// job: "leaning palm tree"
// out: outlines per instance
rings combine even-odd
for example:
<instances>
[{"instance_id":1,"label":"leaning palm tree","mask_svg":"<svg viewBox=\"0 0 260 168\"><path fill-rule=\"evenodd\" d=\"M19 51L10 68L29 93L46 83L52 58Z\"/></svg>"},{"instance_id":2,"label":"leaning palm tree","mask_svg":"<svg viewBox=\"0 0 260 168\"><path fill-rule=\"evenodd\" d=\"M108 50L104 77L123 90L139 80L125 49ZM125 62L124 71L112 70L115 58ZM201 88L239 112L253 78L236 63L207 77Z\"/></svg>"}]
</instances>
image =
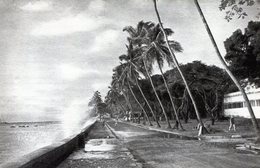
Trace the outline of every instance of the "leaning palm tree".
<instances>
[{"instance_id":1,"label":"leaning palm tree","mask_svg":"<svg viewBox=\"0 0 260 168\"><path fill-rule=\"evenodd\" d=\"M122 30L125 31L127 31L129 33L130 37L128 37L129 42L135 44L135 46L139 47L142 55L138 54L133 57L137 57L139 58L138 65L139 69L144 69L144 75L150 82L156 97L156 98L158 101L164 115L167 123L169 125L166 127L171 128L171 124L170 123L164 107L155 88L154 84L151 77L152 67L153 61L149 56L148 51L149 53L149 48L150 46L143 47L144 41L148 39L149 40L146 36L151 34L147 34L146 30L148 30L152 27L154 27L154 23L150 22L145 22L141 21L137 24L137 28L136 29L131 26L126 27Z\"/></svg>"},{"instance_id":2,"label":"leaning palm tree","mask_svg":"<svg viewBox=\"0 0 260 168\"><path fill-rule=\"evenodd\" d=\"M162 68L165 60L169 65L173 65L173 60L167 47L165 41L164 37L159 24L153 26L147 27L149 26L144 27L146 34L143 38L142 42L143 44L141 45L144 50L145 47L145 50L149 50L149 52L147 52L149 58L157 63L165 86L170 99L174 114L176 119L180 125L181 129L183 129L173 101L173 98L170 92L170 90L167 82L166 81ZM178 42L172 40L170 41L169 41L171 48L176 52L182 52L182 50L183 50L181 46ZM165 31L168 36L169 36L174 32L170 29L165 27Z\"/></svg>"},{"instance_id":3,"label":"leaning palm tree","mask_svg":"<svg viewBox=\"0 0 260 168\"><path fill-rule=\"evenodd\" d=\"M147 119L147 120L149 123L149 125L153 125L152 124L148 116L148 114L137 98L134 92L130 83L134 83L132 81L131 74L129 72L129 66L126 64L122 64L118 66L117 66L115 70L115 72L121 76L120 78L121 79L117 81L121 83L120 84L124 86L126 84L132 95L139 106L142 110L143 113Z\"/></svg>"},{"instance_id":4,"label":"leaning palm tree","mask_svg":"<svg viewBox=\"0 0 260 168\"><path fill-rule=\"evenodd\" d=\"M129 100L129 98L126 94L125 92L126 92L124 88L124 86L119 86L121 85L117 82L117 78L114 76L112 76L111 88L110 86L109 89L114 91L118 93L118 94L121 93L122 93L123 96L128 107L132 112L133 110L132 106Z\"/></svg>"},{"instance_id":5,"label":"leaning palm tree","mask_svg":"<svg viewBox=\"0 0 260 168\"><path fill-rule=\"evenodd\" d=\"M148 52L146 51L144 51L142 55L142 57L140 57L141 61L139 65L137 65L141 68L144 68L145 72L145 74L144 74L149 80L154 92L157 99L164 115L167 123L168 124L167 128L171 128L171 125L167 115L165 109L163 105L155 88L154 83L151 77L152 69L153 60L150 59L152 58L148 58Z\"/></svg>"},{"instance_id":6,"label":"leaning palm tree","mask_svg":"<svg viewBox=\"0 0 260 168\"><path fill-rule=\"evenodd\" d=\"M119 99L121 95L115 90L111 87L108 87L111 89L107 92L110 94L111 99L115 99L117 103L121 106L122 110L126 112L127 111L120 101Z\"/></svg>"},{"instance_id":7,"label":"leaning palm tree","mask_svg":"<svg viewBox=\"0 0 260 168\"><path fill-rule=\"evenodd\" d=\"M139 79L139 74L137 66L135 64L133 59L135 54L132 43L130 41L129 45L126 45L127 49L127 55L122 55L118 58L122 61L126 61L126 65L127 63L129 67L129 72L134 79L135 83L137 86L140 92L148 107L154 119L154 120L159 128L161 127L156 116L155 117L155 113L152 108L143 91L139 84L138 77Z\"/></svg>"},{"instance_id":8,"label":"leaning palm tree","mask_svg":"<svg viewBox=\"0 0 260 168\"><path fill-rule=\"evenodd\" d=\"M131 112L132 110L133 112L133 108L130 102L130 99L127 93L124 93L126 92L122 89L123 90L122 93L123 96Z\"/></svg>"},{"instance_id":9,"label":"leaning palm tree","mask_svg":"<svg viewBox=\"0 0 260 168\"><path fill-rule=\"evenodd\" d=\"M204 125L200 116L200 114L198 110L197 105L194 98L189 86L179 66L178 60L177 59L170 45L167 34L164 28L158 11L157 6L156 0L153 0L154 7L158 21L164 37L165 39L166 44L172 58L177 69L180 74L181 77L183 81L187 91L191 99L198 121L201 126L202 130L199 134L200 135L204 133L208 133L208 132L204 126Z\"/></svg>"},{"instance_id":10,"label":"leaning palm tree","mask_svg":"<svg viewBox=\"0 0 260 168\"><path fill-rule=\"evenodd\" d=\"M241 93L244 99L250 115L251 116L251 120L257 136L257 138L256 142L259 143L260 143L260 128L257 121L254 113L247 95L245 91L241 86L239 82L229 69L219 50L215 40L211 31L206 20L198 2L198 0L194 0L196 6L202 20L206 28L208 34L214 47L218 57L222 64L225 70L237 87Z\"/></svg>"},{"instance_id":11,"label":"leaning palm tree","mask_svg":"<svg viewBox=\"0 0 260 168\"><path fill-rule=\"evenodd\" d=\"M125 108L122 104L119 99L120 95L114 90L112 89L108 91L108 96L107 97L109 103L109 101L113 102L113 100L115 105L116 102L117 104L118 102L119 106L124 113L126 113L127 110ZM114 100L115 100L116 100L115 102Z\"/></svg>"}]
</instances>

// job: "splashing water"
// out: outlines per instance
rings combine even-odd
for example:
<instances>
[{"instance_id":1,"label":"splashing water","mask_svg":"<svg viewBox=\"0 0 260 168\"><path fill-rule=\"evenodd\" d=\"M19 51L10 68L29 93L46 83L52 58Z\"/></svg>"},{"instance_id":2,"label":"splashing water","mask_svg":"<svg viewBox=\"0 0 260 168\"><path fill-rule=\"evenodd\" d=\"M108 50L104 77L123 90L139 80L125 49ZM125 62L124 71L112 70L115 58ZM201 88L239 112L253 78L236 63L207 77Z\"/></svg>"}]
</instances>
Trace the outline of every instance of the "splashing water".
<instances>
[{"instance_id":1,"label":"splashing water","mask_svg":"<svg viewBox=\"0 0 260 168\"><path fill-rule=\"evenodd\" d=\"M88 107L88 106L85 99L84 100L80 99L77 99L72 101L68 108L64 111L64 115L62 115L61 119L63 128L64 130L65 137L72 135L74 133L81 131L82 128L84 128L93 122L92 111L90 107Z\"/></svg>"}]
</instances>

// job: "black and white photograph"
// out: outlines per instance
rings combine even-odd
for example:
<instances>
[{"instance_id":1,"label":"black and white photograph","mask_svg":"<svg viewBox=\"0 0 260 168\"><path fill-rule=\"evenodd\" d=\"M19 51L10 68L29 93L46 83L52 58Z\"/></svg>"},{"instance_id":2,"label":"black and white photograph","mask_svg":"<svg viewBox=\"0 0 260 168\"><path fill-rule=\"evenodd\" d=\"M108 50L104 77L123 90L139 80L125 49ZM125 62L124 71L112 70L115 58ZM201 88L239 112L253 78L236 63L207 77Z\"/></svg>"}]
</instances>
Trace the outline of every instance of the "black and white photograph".
<instances>
[{"instance_id":1,"label":"black and white photograph","mask_svg":"<svg viewBox=\"0 0 260 168\"><path fill-rule=\"evenodd\" d=\"M260 168L260 0L0 0L0 168Z\"/></svg>"}]
</instances>

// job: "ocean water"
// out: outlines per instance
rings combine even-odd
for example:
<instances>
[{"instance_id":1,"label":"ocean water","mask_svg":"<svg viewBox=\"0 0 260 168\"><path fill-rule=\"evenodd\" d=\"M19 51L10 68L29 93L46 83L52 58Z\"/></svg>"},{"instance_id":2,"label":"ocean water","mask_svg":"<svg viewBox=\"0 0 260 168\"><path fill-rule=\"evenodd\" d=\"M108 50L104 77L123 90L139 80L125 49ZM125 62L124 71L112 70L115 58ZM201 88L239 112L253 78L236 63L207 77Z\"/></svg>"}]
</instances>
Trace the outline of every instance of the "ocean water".
<instances>
[{"instance_id":1,"label":"ocean water","mask_svg":"<svg viewBox=\"0 0 260 168\"><path fill-rule=\"evenodd\" d=\"M39 123L22 123L4 124L0 124L0 164L5 162L11 159L15 159L23 156L24 155L34 151L40 148L51 144L56 141L61 140L72 134L72 133L75 128L68 127L64 128L63 124L56 122L43 122Z\"/></svg>"}]
</instances>

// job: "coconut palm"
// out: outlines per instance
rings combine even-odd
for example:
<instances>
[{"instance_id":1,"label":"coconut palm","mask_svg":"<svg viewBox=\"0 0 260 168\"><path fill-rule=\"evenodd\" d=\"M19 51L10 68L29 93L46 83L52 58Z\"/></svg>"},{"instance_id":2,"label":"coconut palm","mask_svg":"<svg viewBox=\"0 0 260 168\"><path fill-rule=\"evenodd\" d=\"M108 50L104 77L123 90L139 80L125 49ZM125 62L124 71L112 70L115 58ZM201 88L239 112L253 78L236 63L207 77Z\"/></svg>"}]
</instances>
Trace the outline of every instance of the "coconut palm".
<instances>
[{"instance_id":1,"label":"coconut palm","mask_svg":"<svg viewBox=\"0 0 260 168\"><path fill-rule=\"evenodd\" d=\"M126 86L121 86L117 81L118 79L114 76L112 76L111 88L110 86L109 89L114 91L118 93L118 94L122 93L123 96L128 107L132 112L133 110L132 106L129 100L129 98L125 92L127 91L123 88Z\"/></svg>"},{"instance_id":2,"label":"coconut palm","mask_svg":"<svg viewBox=\"0 0 260 168\"><path fill-rule=\"evenodd\" d=\"M158 25L144 27L146 34L143 38L141 47L145 50L149 50L147 57L149 57L153 62L157 62L160 71L162 76L163 80L165 86L170 99L174 114L176 118L176 119L180 125L181 129L183 129L177 113L177 111L174 104L172 95L171 95L169 87L167 83L163 72L162 69L165 60L169 65L173 65L173 60L167 47L165 41L164 37L159 24L156 24ZM181 46L178 42L171 40L169 43L172 49L176 52L182 52L182 50L183 50ZM169 37L173 32L171 29L167 28L164 30Z\"/></svg>"},{"instance_id":3,"label":"coconut palm","mask_svg":"<svg viewBox=\"0 0 260 168\"><path fill-rule=\"evenodd\" d=\"M133 111L132 105L130 104L129 97L126 96L126 92L127 92L126 86L124 86L118 81L122 81L121 80L123 76L122 74L119 78L118 75L119 74L115 73L112 76L111 88L110 86L109 89L112 90L114 91L112 92L116 92L118 96L121 95L120 93L122 93L123 96L129 109L132 111ZM115 96L113 100L115 99L119 99L116 97Z\"/></svg>"},{"instance_id":4,"label":"coconut palm","mask_svg":"<svg viewBox=\"0 0 260 168\"><path fill-rule=\"evenodd\" d=\"M126 84L131 93L135 100L142 110L143 113L147 119L147 120L149 123L149 125L153 125L152 124L148 116L148 114L139 101L136 96L134 92L130 83L133 83L133 80L129 65L125 63L123 64L122 64L116 67L114 71L115 71L116 75L114 76L121 76L120 79L121 80L118 80L119 83L124 86Z\"/></svg>"},{"instance_id":5,"label":"coconut palm","mask_svg":"<svg viewBox=\"0 0 260 168\"><path fill-rule=\"evenodd\" d=\"M167 34L162 24L162 22L158 11L157 6L156 0L153 0L154 7L158 21L164 37L165 39L166 45L174 62L174 64L176 67L183 81L189 95L191 99L192 103L194 107L195 112L199 123L202 128L201 130L202 130L199 134L199 135L204 133L208 133L208 132L204 126L204 125L200 116L200 114L198 110L197 105L194 98L189 86L179 66L178 60L177 59L170 45Z\"/></svg>"},{"instance_id":6,"label":"coconut palm","mask_svg":"<svg viewBox=\"0 0 260 168\"><path fill-rule=\"evenodd\" d=\"M214 47L218 57L225 70L237 87L241 93L244 99L249 112L251 117L251 120L253 124L257 137L257 143L260 143L260 128L257 121L254 113L247 95L236 78L229 69L219 50L215 40L213 36L206 20L198 2L198 0L194 0L196 6L202 20L206 28L208 34Z\"/></svg>"},{"instance_id":7,"label":"coconut palm","mask_svg":"<svg viewBox=\"0 0 260 168\"><path fill-rule=\"evenodd\" d=\"M106 97L105 98L107 104L114 104L118 103L119 105L119 106L124 113L126 113L126 109L125 108L122 104L119 99L120 96L119 93L118 93L110 87L110 90L108 92Z\"/></svg>"},{"instance_id":8,"label":"coconut palm","mask_svg":"<svg viewBox=\"0 0 260 168\"><path fill-rule=\"evenodd\" d=\"M116 101L121 107L125 112L127 111L120 101L119 99L121 95L113 88L112 87L108 87L111 89L108 91L108 95L109 94L111 99L115 99Z\"/></svg>"},{"instance_id":9,"label":"coconut palm","mask_svg":"<svg viewBox=\"0 0 260 168\"><path fill-rule=\"evenodd\" d=\"M137 47L139 48L139 51L141 51L141 55L136 55L134 56L139 58L138 65L139 69L144 69L144 72L142 71L144 75L150 82L156 97L156 98L158 101L164 115L169 128L171 128L171 124L170 123L164 107L155 88L154 84L151 77L152 67L153 61L154 60L147 56L149 56L149 48L152 46L147 46L145 42L147 40L149 40L149 35L146 31L153 27L154 27L154 23L150 22L145 22L141 21L137 24L137 28L136 29L131 26L126 27L122 30L125 31L127 31L129 33L130 37L127 39Z\"/></svg>"},{"instance_id":10,"label":"coconut palm","mask_svg":"<svg viewBox=\"0 0 260 168\"><path fill-rule=\"evenodd\" d=\"M144 94L144 93L139 84L138 77L139 79L139 74L137 66L135 64L133 59L135 54L134 54L135 52L133 48L133 46L131 42L130 41L129 45L126 45L127 49L127 55L122 55L118 58L122 61L122 60L126 61L126 64L128 64L130 73L131 73L134 79L135 83L137 86L140 92L148 107L150 111L151 112L155 122L156 122L157 126L157 127L161 127L155 114L149 102Z\"/></svg>"},{"instance_id":11,"label":"coconut palm","mask_svg":"<svg viewBox=\"0 0 260 168\"><path fill-rule=\"evenodd\" d=\"M130 111L133 111L133 108L130 102L130 99L127 93L126 94L124 90L122 90L122 94L126 102L128 107L129 107Z\"/></svg>"},{"instance_id":12,"label":"coconut palm","mask_svg":"<svg viewBox=\"0 0 260 168\"><path fill-rule=\"evenodd\" d=\"M171 128L171 124L170 123L164 107L155 88L154 83L151 77L152 69L152 65L153 61L152 59L147 57L148 56L148 52L146 51L145 50L140 58L142 62L140 62L138 66L142 69L143 67L145 71L145 74L144 74L148 80L149 80L154 92L157 99L164 115L167 123L168 124L167 128Z\"/></svg>"}]
</instances>

